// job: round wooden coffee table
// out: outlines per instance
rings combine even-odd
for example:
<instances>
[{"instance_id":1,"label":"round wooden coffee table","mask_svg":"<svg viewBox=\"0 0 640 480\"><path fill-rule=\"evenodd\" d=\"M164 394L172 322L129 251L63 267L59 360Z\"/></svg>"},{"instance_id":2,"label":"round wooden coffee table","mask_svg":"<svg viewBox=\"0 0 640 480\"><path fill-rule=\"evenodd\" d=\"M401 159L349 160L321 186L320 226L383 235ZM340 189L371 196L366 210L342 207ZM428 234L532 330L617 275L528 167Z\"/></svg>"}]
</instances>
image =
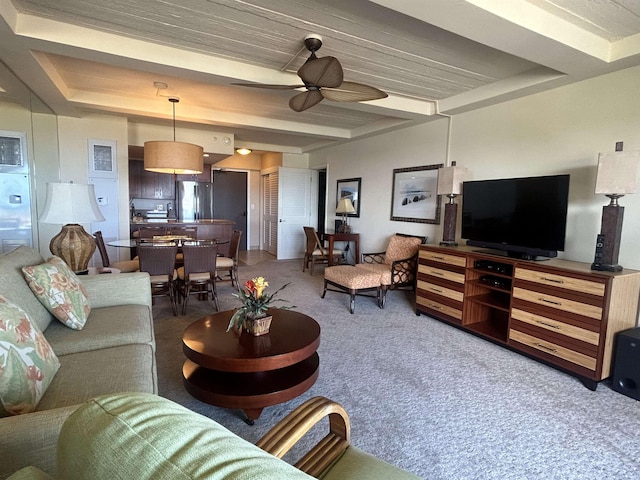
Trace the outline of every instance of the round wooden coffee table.
<instances>
[{"instance_id":1,"label":"round wooden coffee table","mask_svg":"<svg viewBox=\"0 0 640 480\"><path fill-rule=\"evenodd\" d=\"M270 406L293 399L309 389L317 380L319 369L319 357L316 351L320 342L320 328L317 322L309 316L290 310L275 309L268 312L273 316L269 334L256 337L246 333L239 335L225 330L234 311L226 311L203 317L187 327L183 335L183 350L187 359L183 366L183 379L186 390L197 399L216 406L243 410L250 424L259 417L264 407Z\"/></svg>"}]
</instances>

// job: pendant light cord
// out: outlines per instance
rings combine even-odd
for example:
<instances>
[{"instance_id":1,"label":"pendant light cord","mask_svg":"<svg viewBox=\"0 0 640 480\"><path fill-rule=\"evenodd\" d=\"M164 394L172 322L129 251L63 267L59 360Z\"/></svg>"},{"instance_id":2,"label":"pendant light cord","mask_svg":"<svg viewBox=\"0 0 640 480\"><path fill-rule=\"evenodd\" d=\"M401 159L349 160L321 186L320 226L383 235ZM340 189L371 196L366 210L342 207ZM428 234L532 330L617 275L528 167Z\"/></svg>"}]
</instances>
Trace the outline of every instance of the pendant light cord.
<instances>
[{"instance_id":1,"label":"pendant light cord","mask_svg":"<svg viewBox=\"0 0 640 480\"><path fill-rule=\"evenodd\" d=\"M170 97L169 100L172 104L173 108L173 139L174 143L176 140L176 124L175 113L176 103L180 102L179 101L179 98L175 97Z\"/></svg>"}]
</instances>

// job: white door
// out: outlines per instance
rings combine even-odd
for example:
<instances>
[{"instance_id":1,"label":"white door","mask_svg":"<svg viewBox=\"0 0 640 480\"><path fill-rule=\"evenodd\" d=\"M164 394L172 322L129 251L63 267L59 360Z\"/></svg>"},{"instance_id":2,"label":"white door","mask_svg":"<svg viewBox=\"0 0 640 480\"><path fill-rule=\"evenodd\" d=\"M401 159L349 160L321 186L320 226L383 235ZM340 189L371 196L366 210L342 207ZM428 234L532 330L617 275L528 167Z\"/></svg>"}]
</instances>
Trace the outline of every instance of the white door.
<instances>
[{"instance_id":1,"label":"white door","mask_svg":"<svg viewBox=\"0 0 640 480\"><path fill-rule=\"evenodd\" d=\"M267 251L273 255L277 255L278 235L278 172L276 171L262 176L262 249Z\"/></svg>"},{"instance_id":2,"label":"white door","mask_svg":"<svg viewBox=\"0 0 640 480\"><path fill-rule=\"evenodd\" d=\"M312 225L312 215L316 215L311 206L316 204L318 171L297 168L279 167L278 194L278 214L277 259L287 259L302 258L304 254L305 243L304 226Z\"/></svg>"}]
</instances>

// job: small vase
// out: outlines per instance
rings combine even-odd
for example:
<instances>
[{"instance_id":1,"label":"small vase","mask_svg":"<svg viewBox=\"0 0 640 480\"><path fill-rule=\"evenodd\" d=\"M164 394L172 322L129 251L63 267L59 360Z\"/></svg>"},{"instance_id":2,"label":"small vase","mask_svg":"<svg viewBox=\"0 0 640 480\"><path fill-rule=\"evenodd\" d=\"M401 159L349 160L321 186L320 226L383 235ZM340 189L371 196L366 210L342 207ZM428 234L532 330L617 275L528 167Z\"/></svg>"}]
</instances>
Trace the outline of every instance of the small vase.
<instances>
[{"instance_id":1,"label":"small vase","mask_svg":"<svg viewBox=\"0 0 640 480\"><path fill-rule=\"evenodd\" d=\"M246 332L252 335L257 336L263 335L269 333L269 330L272 319L272 316L265 316L256 318L246 315L243 321L243 327Z\"/></svg>"}]
</instances>

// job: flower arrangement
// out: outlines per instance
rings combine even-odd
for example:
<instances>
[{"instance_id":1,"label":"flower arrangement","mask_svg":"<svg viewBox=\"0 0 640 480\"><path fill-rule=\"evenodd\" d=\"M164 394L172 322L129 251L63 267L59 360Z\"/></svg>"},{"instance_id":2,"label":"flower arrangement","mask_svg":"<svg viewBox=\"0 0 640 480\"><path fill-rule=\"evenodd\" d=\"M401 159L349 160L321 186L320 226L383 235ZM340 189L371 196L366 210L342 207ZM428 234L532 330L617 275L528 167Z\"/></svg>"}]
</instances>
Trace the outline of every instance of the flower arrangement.
<instances>
[{"instance_id":1,"label":"flower arrangement","mask_svg":"<svg viewBox=\"0 0 640 480\"><path fill-rule=\"evenodd\" d=\"M232 329L239 331L242 327L243 322L247 317L252 318L266 317L266 311L270 308L277 308L286 309L295 308L295 305L274 307L270 304L273 302L289 302L285 299L275 298L278 293L289 285L289 282L281 287L272 294L265 293L265 289L270 285L263 277L256 277L245 282L244 289L232 294L239 299L243 304L233 315L230 320L227 332Z\"/></svg>"}]
</instances>

